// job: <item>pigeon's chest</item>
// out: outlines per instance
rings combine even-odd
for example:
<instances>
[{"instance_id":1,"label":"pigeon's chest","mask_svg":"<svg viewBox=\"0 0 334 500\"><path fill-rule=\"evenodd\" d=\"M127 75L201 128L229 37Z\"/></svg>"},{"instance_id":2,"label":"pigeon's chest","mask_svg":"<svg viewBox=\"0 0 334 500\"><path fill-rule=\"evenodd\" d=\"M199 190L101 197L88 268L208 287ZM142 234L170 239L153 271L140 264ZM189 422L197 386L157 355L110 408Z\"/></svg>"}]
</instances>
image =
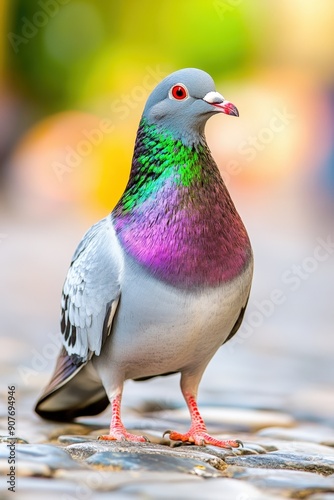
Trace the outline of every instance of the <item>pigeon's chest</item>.
<instances>
[{"instance_id":1,"label":"pigeon's chest","mask_svg":"<svg viewBox=\"0 0 334 500\"><path fill-rule=\"evenodd\" d=\"M177 289L151 276L130 258L126 257L121 299L113 327L113 333L110 339L112 344L110 350L111 362L118 364L124 372L126 378L137 378L196 368L207 363L230 333L248 297L252 272L251 265L236 279L215 289L209 288L194 292Z\"/></svg>"},{"instance_id":2,"label":"pigeon's chest","mask_svg":"<svg viewBox=\"0 0 334 500\"><path fill-rule=\"evenodd\" d=\"M125 251L150 273L155 277L173 286L183 289L192 289L205 286L214 287L232 280L241 274L251 259L251 247L245 227L236 211L224 210L219 200L213 200L195 208L177 202L171 194L164 200L155 199L155 203L142 207L142 210L116 225L118 236Z\"/></svg>"}]
</instances>

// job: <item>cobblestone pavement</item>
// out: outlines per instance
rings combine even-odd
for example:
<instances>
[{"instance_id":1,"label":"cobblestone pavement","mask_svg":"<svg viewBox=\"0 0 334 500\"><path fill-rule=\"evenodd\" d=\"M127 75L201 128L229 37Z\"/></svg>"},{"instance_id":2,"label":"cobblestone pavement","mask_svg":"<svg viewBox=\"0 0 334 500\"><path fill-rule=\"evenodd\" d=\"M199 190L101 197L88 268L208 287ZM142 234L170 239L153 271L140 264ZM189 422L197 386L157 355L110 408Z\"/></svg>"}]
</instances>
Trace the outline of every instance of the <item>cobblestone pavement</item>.
<instances>
[{"instance_id":1,"label":"cobblestone pavement","mask_svg":"<svg viewBox=\"0 0 334 500\"><path fill-rule=\"evenodd\" d=\"M243 441L245 447L232 451L212 447L176 446L161 436L166 429L187 430L189 419L179 388L178 375L140 383L127 382L124 396L124 421L129 430L146 435L151 442L141 444L101 442L96 438L108 428L109 410L96 417L78 419L75 423L62 424L42 421L31 409L52 370L59 343L57 332L59 295L70 256L80 236L91 221L83 223L78 216L65 214L47 214L36 218L11 215L5 220L3 228L6 237L1 243L0 251L4 262L1 279L3 285L1 323L0 378L1 405L0 410L0 499L86 500L96 498L270 500L285 498L304 498L308 500L334 500L334 430L333 295L334 269L328 227L317 224L305 226L301 216L285 217L278 192L276 202L272 196L267 214L260 213L260 204L247 214L246 221L253 242L256 265L254 285L245 324L237 337L218 352L208 367L200 387L199 403L210 432L222 438L236 438ZM11 441L8 430L7 386L15 386L15 494L8 490L9 457ZM322 260L317 260L316 247L322 243ZM276 225L268 241L269 222ZM298 275L294 266L301 266Z\"/></svg>"}]
</instances>

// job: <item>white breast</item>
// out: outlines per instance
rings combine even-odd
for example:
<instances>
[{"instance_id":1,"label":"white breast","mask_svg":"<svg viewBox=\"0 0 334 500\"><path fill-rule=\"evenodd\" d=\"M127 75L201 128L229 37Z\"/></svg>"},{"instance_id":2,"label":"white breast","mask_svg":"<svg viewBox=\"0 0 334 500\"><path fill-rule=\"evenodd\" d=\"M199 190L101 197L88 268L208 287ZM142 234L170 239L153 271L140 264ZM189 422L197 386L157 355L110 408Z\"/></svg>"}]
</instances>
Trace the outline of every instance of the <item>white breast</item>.
<instances>
[{"instance_id":1,"label":"white breast","mask_svg":"<svg viewBox=\"0 0 334 500\"><path fill-rule=\"evenodd\" d=\"M198 367L205 366L230 333L240 313L241 308L245 306L249 292L252 274L252 261L239 277L220 287L208 289L200 292L181 291L150 276L139 266L126 257L120 304L114 320L112 332L105 345L99 363L107 363L112 374L117 366L117 378L122 374L125 379L138 378Z\"/></svg>"}]
</instances>

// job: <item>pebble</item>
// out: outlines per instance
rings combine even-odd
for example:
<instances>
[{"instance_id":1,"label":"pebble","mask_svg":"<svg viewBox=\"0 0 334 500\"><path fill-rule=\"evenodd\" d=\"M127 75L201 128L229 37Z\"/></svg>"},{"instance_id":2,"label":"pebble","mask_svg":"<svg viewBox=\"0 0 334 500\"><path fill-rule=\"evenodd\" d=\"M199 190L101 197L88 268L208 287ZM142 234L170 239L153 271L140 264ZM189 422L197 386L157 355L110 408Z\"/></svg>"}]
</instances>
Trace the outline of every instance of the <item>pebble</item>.
<instances>
[{"instance_id":1,"label":"pebble","mask_svg":"<svg viewBox=\"0 0 334 500\"><path fill-rule=\"evenodd\" d=\"M30 457L26 459L19 459L19 461L16 470L16 475L22 477L35 477L33 476L42 477L52 477L53 473L50 467L46 464L37 462L29 459ZM8 472L8 464L7 460L0 460L0 473L5 476Z\"/></svg>"},{"instance_id":2,"label":"pebble","mask_svg":"<svg viewBox=\"0 0 334 500\"><path fill-rule=\"evenodd\" d=\"M160 500L174 499L191 500L220 500L224 499L229 500L281 500L281 498L267 492L263 493L257 488L252 485L241 481L225 478L201 481L196 484L190 484L182 482L176 484L172 482L167 481L163 479L158 485L149 481L144 484L132 484L124 486L121 491L130 494L132 498L140 498Z\"/></svg>"},{"instance_id":3,"label":"pebble","mask_svg":"<svg viewBox=\"0 0 334 500\"><path fill-rule=\"evenodd\" d=\"M254 443L247 442L243 442L243 446L241 447L230 449L222 448L210 445L203 447L191 445L191 450L196 450L203 453L203 449L204 450L212 455L225 459L225 457L239 455L250 455L264 453L267 451L264 447ZM219 438L224 439L231 439L231 437L225 435L223 436L219 436ZM181 449L189 448L189 445L183 444ZM176 447L175 443L172 447Z\"/></svg>"},{"instance_id":4,"label":"pebble","mask_svg":"<svg viewBox=\"0 0 334 500\"><path fill-rule=\"evenodd\" d=\"M266 430L264 430L259 433L254 434L242 433L238 433L238 438L243 442L245 447L254 446L258 446L268 452L273 451L282 451L311 454L322 454L332 456L334 456L334 447L323 444L318 444L315 439L315 442L299 440L300 439L293 440L293 433L291 433L290 439L286 439L274 437L266 436ZM223 437L220 434L219 437Z\"/></svg>"},{"instance_id":5,"label":"pebble","mask_svg":"<svg viewBox=\"0 0 334 500\"><path fill-rule=\"evenodd\" d=\"M197 460L189 457L184 457L165 455L163 453L155 454L107 451L95 453L95 454L84 461L92 467L114 470L139 470L174 472L179 472L193 474L208 478L221 476L217 469L201 460Z\"/></svg>"},{"instance_id":6,"label":"pebble","mask_svg":"<svg viewBox=\"0 0 334 500\"><path fill-rule=\"evenodd\" d=\"M95 427L93 426L83 425L81 424L72 423L65 425L63 424L59 427L55 428L48 434L48 438L51 440L57 440L59 436L66 434L85 436L91 432L92 432L92 427Z\"/></svg>"},{"instance_id":7,"label":"pebble","mask_svg":"<svg viewBox=\"0 0 334 500\"><path fill-rule=\"evenodd\" d=\"M14 440L15 444L27 444L29 443L25 440L19 437L4 436L0 436L0 443L12 443Z\"/></svg>"},{"instance_id":8,"label":"pebble","mask_svg":"<svg viewBox=\"0 0 334 500\"><path fill-rule=\"evenodd\" d=\"M261 455L244 456L226 457L225 460L227 464L237 465L246 467L250 467L272 469L280 469L299 470L313 472L325 475L330 475L334 473L334 457L317 455L309 455L293 453L284 453L280 451L276 451Z\"/></svg>"},{"instance_id":9,"label":"pebble","mask_svg":"<svg viewBox=\"0 0 334 500\"><path fill-rule=\"evenodd\" d=\"M55 479L70 481L77 483L81 486L82 490L103 492L107 491L109 492L119 490L126 485L133 484L141 484L146 483L155 484L159 484L163 481L174 484L184 483L190 485L194 483L195 487L204 480L195 475L191 475L178 472L137 471L132 470L126 471L115 471L111 473L109 470L97 470L93 469L88 471L80 470L69 470L63 469L55 472Z\"/></svg>"},{"instance_id":10,"label":"pebble","mask_svg":"<svg viewBox=\"0 0 334 500\"><path fill-rule=\"evenodd\" d=\"M18 464L25 463L25 471L30 463L31 475L36 475L41 466L46 467L52 471L61 468L79 468L82 466L75 461L62 449L56 446L44 444L17 444L15 447L15 459ZM6 466L8 472L8 446L3 442L0 446L0 459L1 471ZM21 467L19 465L16 470L19 476L21 473ZM43 469L47 476L48 474L45 468ZM27 475L26 471L23 475Z\"/></svg>"},{"instance_id":11,"label":"pebble","mask_svg":"<svg viewBox=\"0 0 334 500\"><path fill-rule=\"evenodd\" d=\"M274 440L271 444L276 445L276 449L266 451L277 451L278 449L282 452L287 452L301 454L316 455L320 455L334 457L334 448L332 447L315 443L303 441L283 441ZM267 446L263 444L264 448Z\"/></svg>"},{"instance_id":12,"label":"pebble","mask_svg":"<svg viewBox=\"0 0 334 500\"><path fill-rule=\"evenodd\" d=\"M212 500L281 500L281 497L271 493L263 492L255 486L242 481L231 478L224 478L204 479L195 475L183 474L177 472L135 471L118 471L110 473L110 471L87 471L74 470L68 471L64 469L56 473L56 478L70 480L80 485L83 498L86 492L86 498L93 498L88 495L90 491L98 492L98 498L104 498L102 493L107 492L117 499L153 499Z\"/></svg>"},{"instance_id":13,"label":"pebble","mask_svg":"<svg viewBox=\"0 0 334 500\"><path fill-rule=\"evenodd\" d=\"M189 446L185 447L175 448L148 443L139 443L108 441L97 441L93 442L79 443L67 446L65 449L73 459L84 461L97 454L109 453L110 456L115 453L122 453L126 459L127 455L137 454L144 458L150 455L161 458L164 457L169 457L177 459L181 458L189 460L195 460L202 464L208 464L216 469L221 470L225 469L226 465L224 461L210 452L207 448L200 448Z\"/></svg>"},{"instance_id":14,"label":"pebble","mask_svg":"<svg viewBox=\"0 0 334 500\"><path fill-rule=\"evenodd\" d=\"M307 500L334 500L334 493L318 493L316 494L310 495Z\"/></svg>"},{"instance_id":15,"label":"pebble","mask_svg":"<svg viewBox=\"0 0 334 500\"><path fill-rule=\"evenodd\" d=\"M58 442L63 445L67 445L81 443L93 441L95 442L96 441L96 437L84 435L85 436L75 435L59 435L58 438Z\"/></svg>"},{"instance_id":16,"label":"pebble","mask_svg":"<svg viewBox=\"0 0 334 500\"><path fill-rule=\"evenodd\" d=\"M248 482L261 489L277 493L294 498L304 498L313 493L326 492L334 492L334 477L325 477L321 475L309 472L301 471L252 468L233 466L227 469L225 474L227 474L231 477L240 479Z\"/></svg>"},{"instance_id":17,"label":"pebble","mask_svg":"<svg viewBox=\"0 0 334 500\"><path fill-rule=\"evenodd\" d=\"M274 438L285 440L302 441L311 442L334 447L334 432L333 428L316 424L304 424L296 426L290 429L279 427L271 427L258 431L259 436Z\"/></svg>"},{"instance_id":18,"label":"pebble","mask_svg":"<svg viewBox=\"0 0 334 500\"><path fill-rule=\"evenodd\" d=\"M7 492L1 498L1 500L11 500L15 499L20 500L77 500L85 498L81 493L80 487L75 482L65 479L54 479L39 477L20 477L17 483L15 493L11 492ZM91 496L87 496L87 492L86 490L86 499L93 500Z\"/></svg>"}]
</instances>

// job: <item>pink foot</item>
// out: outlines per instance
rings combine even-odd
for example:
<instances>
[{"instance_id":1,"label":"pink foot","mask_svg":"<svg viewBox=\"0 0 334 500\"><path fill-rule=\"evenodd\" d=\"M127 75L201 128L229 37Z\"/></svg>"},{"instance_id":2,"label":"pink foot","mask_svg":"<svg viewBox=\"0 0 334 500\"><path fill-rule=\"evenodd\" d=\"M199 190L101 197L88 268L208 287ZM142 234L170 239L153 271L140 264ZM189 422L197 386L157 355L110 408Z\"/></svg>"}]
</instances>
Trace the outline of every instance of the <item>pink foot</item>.
<instances>
[{"instance_id":1,"label":"pink foot","mask_svg":"<svg viewBox=\"0 0 334 500\"><path fill-rule=\"evenodd\" d=\"M145 437L132 434L124 430L125 431L115 431L110 434L106 435L100 435L97 440L105 440L110 441L108 440L119 441L141 442L149 442L149 440Z\"/></svg>"},{"instance_id":2,"label":"pink foot","mask_svg":"<svg viewBox=\"0 0 334 500\"><path fill-rule=\"evenodd\" d=\"M169 434L169 438L174 441L179 441L191 443L199 446L203 446L207 444L227 449L238 448L243 446L242 442L238 440L219 440L209 435L206 428L204 421L200 414L197 404L194 392L187 392L182 385L182 377L181 382L182 391L189 409L191 418L191 425L190 429L187 433L183 434L173 431L167 431L163 434Z\"/></svg>"},{"instance_id":3,"label":"pink foot","mask_svg":"<svg viewBox=\"0 0 334 500\"><path fill-rule=\"evenodd\" d=\"M219 440L211 436L207 432L202 431L192 432L191 430L185 434L181 434L177 432L173 431L167 431L163 434L169 434L170 440L177 441L192 443L199 446L210 445L228 449L242 447L242 442L238 440Z\"/></svg>"},{"instance_id":4,"label":"pink foot","mask_svg":"<svg viewBox=\"0 0 334 500\"><path fill-rule=\"evenodd\" d=\"M110 433L107 435L101 435L97 438L100 440L124 441L135 442L146 442L150 441L145 437L136 435L128 433L121 420L120 412L121 398L121 391L111 400L112 410L112 416L110 428Z\"/></svg>"}]
</instances>

